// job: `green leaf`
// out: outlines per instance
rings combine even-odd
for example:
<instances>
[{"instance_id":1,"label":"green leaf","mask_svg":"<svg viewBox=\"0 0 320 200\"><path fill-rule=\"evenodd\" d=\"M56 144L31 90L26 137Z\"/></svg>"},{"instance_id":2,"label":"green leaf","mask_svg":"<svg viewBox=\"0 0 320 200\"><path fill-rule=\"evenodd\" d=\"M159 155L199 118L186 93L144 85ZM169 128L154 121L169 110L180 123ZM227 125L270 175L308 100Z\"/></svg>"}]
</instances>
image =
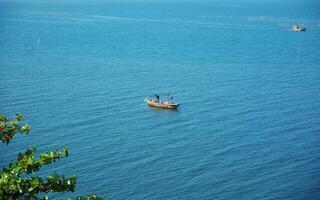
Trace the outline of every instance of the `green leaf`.
<instances>
[{"instance_id":1,"label":"green leaf","mask_svg":"<svg viewBox=\"0 0 320 200\"><path fill-rule=\"evenodd\" d=\"M21 121L23 119L23 115L21 114L15 114L15 117L14 117L17 121Z\"/></svg>"}]
</instances>

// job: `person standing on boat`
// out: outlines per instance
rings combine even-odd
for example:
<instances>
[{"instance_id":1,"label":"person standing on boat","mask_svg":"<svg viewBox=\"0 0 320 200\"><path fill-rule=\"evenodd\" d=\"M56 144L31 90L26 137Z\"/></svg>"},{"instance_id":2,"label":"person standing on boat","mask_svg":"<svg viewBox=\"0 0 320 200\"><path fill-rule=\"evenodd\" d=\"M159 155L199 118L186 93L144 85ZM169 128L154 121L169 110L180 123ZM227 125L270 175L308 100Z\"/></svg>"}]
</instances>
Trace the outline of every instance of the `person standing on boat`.
<instances>
[{"instance_id":1,"label":"person standing on boat","mask_svg":"<svg viewBox=\"0 0 320 200\"><path fill-rule=\"evenodd\" d=\"M155 94L155 96L158 102L159 102L160 98L159 94Z\"/></svg>"}]
</instances>

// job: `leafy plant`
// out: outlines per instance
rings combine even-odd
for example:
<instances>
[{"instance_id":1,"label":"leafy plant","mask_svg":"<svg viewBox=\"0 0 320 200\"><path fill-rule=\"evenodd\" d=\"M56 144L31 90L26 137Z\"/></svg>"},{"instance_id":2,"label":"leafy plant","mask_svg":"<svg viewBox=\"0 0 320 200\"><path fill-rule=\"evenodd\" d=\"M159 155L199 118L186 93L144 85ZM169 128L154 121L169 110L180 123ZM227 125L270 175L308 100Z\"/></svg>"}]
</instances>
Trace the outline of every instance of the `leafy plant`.
<instances>
[{"instance_id":1,"label":"leafy plant","mask_svg":"<svg viewBox=\"0 0 320 200\"><path fill-rule=\"evenodd\" d=\"M45 178L41 178L35 174L44 166L51 164L60 159L68 156L68 149L64 147L62 150L55 150L42 153L35 159L36 149L34 146L22 153L19 153L16 160L3 168L0 172L0 198L4 200L19 199L48 199L48 192L74 192L75 190L77 177L74 175L67 177L65 177L56 173L49 175ZM15 114L14 119L10 119L1 114L0 115L0 137L3 143L9 144L15 134L19 133L24 134L28 134L30 131L30 126L26 123L21 126L20 122L24 117L20 114ZM88 195L85 197L80 196L78 197L68 199L83 200L85 199L90 200L104 199L102 197L98 197L94 195Z\"/></svg>"},{"instance_id":2,"label":"leafy plant","mask_svg":"<svg viewBox=\"0 0 320 200\"><path fill-rule=\"evenodd\" d=\"M23 115L19 114L15 114L14 119L9 119L3 115L1 113L0 115L0 137L2 141L8 144L13 137L16 133L27 134L30 132L30 126L26 123L22 125L19 124L19 120L20 122L23 118Z\"/></svg>"}]
</instances>

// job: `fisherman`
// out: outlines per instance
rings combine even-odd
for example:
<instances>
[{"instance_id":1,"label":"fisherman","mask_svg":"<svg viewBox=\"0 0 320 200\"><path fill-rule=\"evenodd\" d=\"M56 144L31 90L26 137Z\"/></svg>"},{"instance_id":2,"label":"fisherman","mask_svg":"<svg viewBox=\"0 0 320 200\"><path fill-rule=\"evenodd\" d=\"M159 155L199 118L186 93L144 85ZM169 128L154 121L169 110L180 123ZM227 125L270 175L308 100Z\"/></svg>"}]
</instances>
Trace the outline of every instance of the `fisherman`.
<instances>
[{"instance_id":1,"label":"fisherman","mask_svg":"<svg viewBox=\"0 0 320 200\"><path fill-rule=\"evenodd\" d=\"M159 94L155 94L155 96L157 100L158 103L160 98Z\"/></svg>"}]
</instances>

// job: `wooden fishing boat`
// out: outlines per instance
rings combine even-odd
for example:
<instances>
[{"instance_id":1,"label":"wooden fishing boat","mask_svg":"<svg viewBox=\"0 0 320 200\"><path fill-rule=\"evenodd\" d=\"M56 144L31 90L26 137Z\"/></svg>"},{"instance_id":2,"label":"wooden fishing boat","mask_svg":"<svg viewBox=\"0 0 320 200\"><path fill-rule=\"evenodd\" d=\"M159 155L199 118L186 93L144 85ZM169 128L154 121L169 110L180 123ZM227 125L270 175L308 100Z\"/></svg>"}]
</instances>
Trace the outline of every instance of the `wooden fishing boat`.
<instances>
[{"instance_id":1,"label":"wooden fishing boat","mask_svg":"<svg viewBox=\"0 0 320 200\"><path fill-rule=\"evenodd\" d=\"M160 101L155 100L151 98L147 98L144 100L149 106L154 107L169 109L177 109L179 105L180 104L170 101L166 100Z\"/></svg>"}]
</instances>

